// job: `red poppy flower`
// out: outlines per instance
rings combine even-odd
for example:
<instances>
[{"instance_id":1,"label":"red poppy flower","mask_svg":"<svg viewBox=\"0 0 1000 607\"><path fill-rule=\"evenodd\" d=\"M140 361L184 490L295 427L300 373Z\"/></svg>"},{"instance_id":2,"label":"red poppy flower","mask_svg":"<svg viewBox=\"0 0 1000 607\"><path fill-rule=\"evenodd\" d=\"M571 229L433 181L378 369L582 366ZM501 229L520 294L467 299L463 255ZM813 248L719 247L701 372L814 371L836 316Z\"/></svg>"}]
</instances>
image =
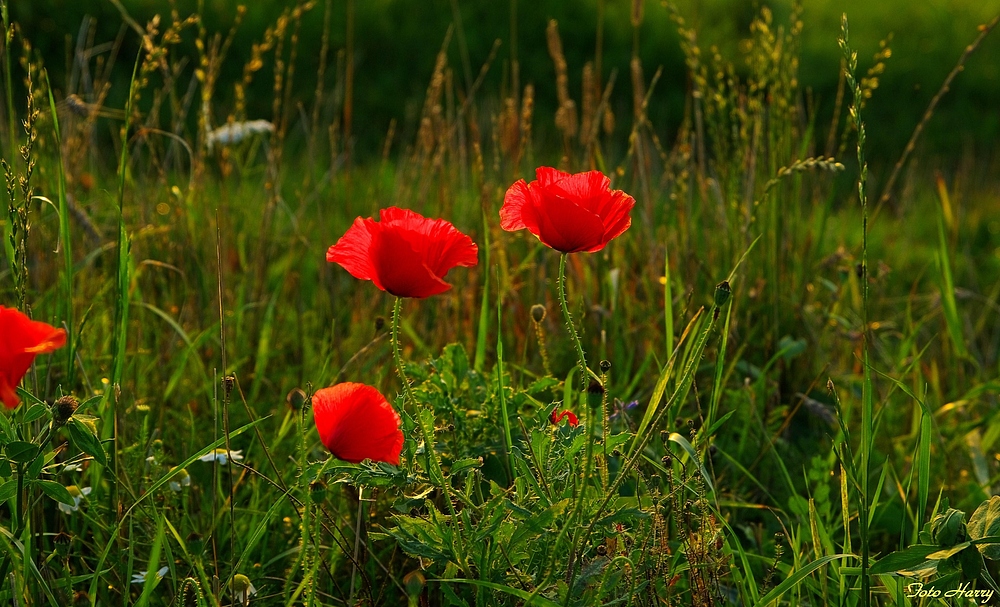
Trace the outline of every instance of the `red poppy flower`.
<instances>
[{"instance_id":1,"label":"red poppy flower","mask_svg":"<svg viewBox=\"0 0 1000 607\"><path fill-rule=\"evenodd\" d=\"M520 179L507 190L500 213L501 227L509 232L526 228L544 244L563 253L600 251L612 239L622 234L631 224L630 213L636 202L633 197L619 190L610 190L610 179L598 171L570 174L548 167L539 167L536 171L537 180L527 183Z\"/></svg>"},{"instance_id":2,"label":"red poppy flower","mask_svg":"<svg viewBox=\"0 0 1000 607\"><path fill-rule=\"evenodd\" d=\"M402 422L400 416L376 388L361 383L341 383L315 392L312 398L314 420L322 442L337 458L354 463L369 459L398 465L404 439L400 426Z\"/></svg>"},{"instance_id":3,"label":"red poppy flower","mask_svg":"<svg viewBox=\"0 0 1000 607\"><path fill-rule=\"evenodd\" d=\"M373 281L378 288L400 297L424 298L447 291L452 287L443 280L444 275L455 266L475 266L478 260L478 249L475 243L446 220L426 218L413 211L392 207L380 210L380 220L358 218L339 241L327 250L327 261L338 263L356 278Z\"/></svg>"},{"instance_id":4,"label":"red poppy flower","mask_svg":"<svg viewBox=\"0 0 1000 607\"><path fill-rule=\"evenodd\" d=\"M13 409L19 404L20 400L16 392L16 388L38 354L49 353L65 345L66 339L66 332L43 322L33 321L18 310L0 306L0 399L7 408Z\"/></svg>"},{"instance_id":5,"label":"red poppy flower","mask_svg":"<svg viewBox=\"0 0 1000 607\"><path fill-rule=\"evenodd\" d=\"M558 410L553 410L550 416L550 422L553 424L559 424L564 418L568 418L568 422L571 427L576 427L580 424L578 418L575 414L568 410L563 410L562 412L558 412Z\"/></svg>"}]
</instances>

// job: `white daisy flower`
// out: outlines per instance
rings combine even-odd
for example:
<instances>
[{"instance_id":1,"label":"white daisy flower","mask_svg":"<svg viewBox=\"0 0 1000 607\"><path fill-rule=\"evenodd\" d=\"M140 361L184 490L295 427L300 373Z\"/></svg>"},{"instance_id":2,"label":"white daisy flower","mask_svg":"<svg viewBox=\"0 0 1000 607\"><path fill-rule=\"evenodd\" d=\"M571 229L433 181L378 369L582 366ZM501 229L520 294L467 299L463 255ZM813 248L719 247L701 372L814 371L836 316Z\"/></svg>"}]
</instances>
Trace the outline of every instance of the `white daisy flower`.
<instances>
[{"instance_id":1,"label":"white daisy flower","mask_svg":"<svg viewBox=\"0 0 1000 607\"><path fill-rule=\"evenodd\" d=\"M75 485L70 485L65 487L72 497L74 502L70 504L59 502L58 506L60 510L67 514L77 511L83 498L91 493L92 489L89 487L80 488Z\"/></svg>"},{"instance_id":2,"label":"white daisy flower","mask_svg":"<svg viewBox=\"0 0 1000 607\"><path fill-rule=\"evenodd\" d=\"M235 600L240 604L244 605L248 605L251 596L255 595L258 592L246 575L238 574L233 577L232 586Z\"/></svg>"},{"instance_id":3,"label":"white daisy flower","mask_svg":"<svg viewBox=\"0 0 1000 607\"><path fill-rule=\"evenodd\" d=\"M132 575L131 583L136 584L144 584L148 575L148 571L143 570L139 572ZM167 566L159 568L155 573L156 578L159 579L163 578L169 570Z\"/></svg>"},{"instance_id":4,"label":"white daisy flower","mask_svg":"<svg viewBox=\"0 0 1000 607\"><path fill-rule=\"evenodd\" d=\"M191 477L187 470L183 468L179 469L175 468L171 470L174 472L173 477L167 482L172 491L178 492L182 491L182 487L186 487L191 485Z\"/></svg>"},{"instance_id":5,"label":"white daisy flower","mask_svg":"<svg viewBox=\"0 0 1000 607\"><path fill-rule=\"evenodd\" d=\"M228 465L230 456L235 461L241 461L243 458L241 450L234 450L227 452L227 450L220 448L213 451L199 458L200 461L207 462L217 461L219 463L223 465Z\"/></svg>"}]
</instances>

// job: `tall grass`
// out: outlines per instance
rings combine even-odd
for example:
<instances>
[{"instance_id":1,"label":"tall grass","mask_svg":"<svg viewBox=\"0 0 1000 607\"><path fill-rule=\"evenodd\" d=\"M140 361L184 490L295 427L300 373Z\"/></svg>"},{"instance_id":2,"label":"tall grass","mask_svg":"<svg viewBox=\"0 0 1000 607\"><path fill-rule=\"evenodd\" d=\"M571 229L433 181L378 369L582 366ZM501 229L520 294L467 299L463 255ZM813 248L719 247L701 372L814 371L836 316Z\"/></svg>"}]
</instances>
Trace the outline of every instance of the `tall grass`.
<instances>
[{"instance_id":1,"label":"tall grass","mask_svg":"<svg viewBox=\"0 0 1000 607\"><path fill-rule=\"evenodd\" d=\"M864 103L877 89L842 28L844 90L850 102L824 115L799 83L801 3L779 24L766 6L755 13L738 58L704 47L680 9L631 4L632 56L627 66L609 62L602 21L610 7L597 3L595 56L574 66L558 23L548 22L544 40L526 40L514 23L524 4L511 2L511 41L547 46L552 62L556 113L537 111L535 83L521 81L516 49L475 58L465 37L460 2L434 65L419 66L427 89L412 125L403 117L388 130L382 156L368 163L351 150L365 111L355 103L353 4L340 19L327 1L322 12L309 2L284 10L250 50L232 48L242 11L227 32L209 32L199 13L137 24L119 7L139 49L123 110L101 107L107 91L52 88L40 57L26 49L18 72L13 40L3 45L9 206L0 302L64 324L71 337L66 351L37 361L18 411L0 419L0 546L5 574L0 599L19 604L385 604L434 605L885 604L907 602L902 566L933 560L946 584L990 585L992 540L966 545L941 531L990 497L997 478L996 392L1000 343L992 200L986 192L894 170L885 191L901 178L910 205L870 223L867 153ZM481 244L480 266L454 275L452 291L416 305L394 300L324 261L323 253L355 219L392 204L447 218ZM538 165L605 172L637 201L630 230L596 254L556 255L532 238L500 231L497 214L507 188ZM331 459L312 431L310 393L338 381L361 381L394 395L406 438L402 466ZM680 36L689 86L684 114L671 124L653 123L663 67L643 65L637 52L652 10L667 11ZM306 19L324 19L321 60L310 100L294 98ZM270 116L248 116L250 83L271 75ZM22 159L17 117L39 102L34 138ZM77 394L81 406L64 427L46 405L63 394ZM581 415L582 425L552 424L550 414L568 409ZM332 49L328 28L345 27L347 47ZM957 570L925 546L964 555ZM79 53L75 69L90 70L96 53ZM91 490L69 513L70 488ZM496 90L486 73L504 75Z\"/></svg>"}]
</instances>

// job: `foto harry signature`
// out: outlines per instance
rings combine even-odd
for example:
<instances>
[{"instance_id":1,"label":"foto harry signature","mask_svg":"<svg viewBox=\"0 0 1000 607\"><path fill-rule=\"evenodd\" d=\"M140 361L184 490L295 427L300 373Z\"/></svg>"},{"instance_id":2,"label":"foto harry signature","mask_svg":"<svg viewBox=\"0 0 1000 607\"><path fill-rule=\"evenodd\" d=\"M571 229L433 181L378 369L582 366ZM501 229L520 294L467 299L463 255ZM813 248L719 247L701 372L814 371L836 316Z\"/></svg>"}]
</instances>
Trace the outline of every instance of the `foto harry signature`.
<instances>
[{"instance_id":1,"label":"foto harry signature","mask_svg":"<svg viewBox=\"0 0 1000 607\"><path fill-rule=\"evenodd\" d=\"M944 590L931 586L926 586L922 583L911 583L906 586L906 598L962 598L978 600L979 603L984 605L990 602L994 595L994 590L988 589L970 589L971 583L966 582L955 588Z\"/></svg>"}]
</instances>

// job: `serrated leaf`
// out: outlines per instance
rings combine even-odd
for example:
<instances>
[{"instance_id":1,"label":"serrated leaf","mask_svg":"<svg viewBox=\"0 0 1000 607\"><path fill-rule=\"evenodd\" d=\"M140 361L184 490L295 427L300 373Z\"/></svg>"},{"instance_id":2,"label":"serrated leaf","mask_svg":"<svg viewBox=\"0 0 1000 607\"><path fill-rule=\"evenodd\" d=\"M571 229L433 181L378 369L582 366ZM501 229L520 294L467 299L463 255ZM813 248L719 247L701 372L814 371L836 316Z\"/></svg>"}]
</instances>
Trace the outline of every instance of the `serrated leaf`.
<instances>
[{"instance_id":1,"label":"serrated leaf","mask_svg":"<svg viewBox=\"0 0 1000 607\"><path fill-rule=\"evenodd\" d=\"M78 420L74 417L67 424L73 444L82 451L93 457L95 461L104 466L107 466L107 457L103 446L98 439L90 430L88 426Z\"/></svg>"},{"instance_id":2,"label":"serrated leaf","mask_svg":"<svg viewBox=\"0 0 1000 607\"><path fill-rule=\"evenodd\" d=\"M37 480L32 483L36 485L48 496L57 502L70 505L74 504L75 500L66 487L56 481L44 480Z\"/></svg>"},{"instance_id":3,"label":"serrated leaf","mask_svg":"<svg viewBox=\"0 0 1000 607\"><path fill-rule=\"evenodd\" d=\"M29 442L21 441L14 441L7 444L5 451L7 458L16 463L26 464L34 460L40 451L39 447Z\"/></svg>"}]
</instances>

